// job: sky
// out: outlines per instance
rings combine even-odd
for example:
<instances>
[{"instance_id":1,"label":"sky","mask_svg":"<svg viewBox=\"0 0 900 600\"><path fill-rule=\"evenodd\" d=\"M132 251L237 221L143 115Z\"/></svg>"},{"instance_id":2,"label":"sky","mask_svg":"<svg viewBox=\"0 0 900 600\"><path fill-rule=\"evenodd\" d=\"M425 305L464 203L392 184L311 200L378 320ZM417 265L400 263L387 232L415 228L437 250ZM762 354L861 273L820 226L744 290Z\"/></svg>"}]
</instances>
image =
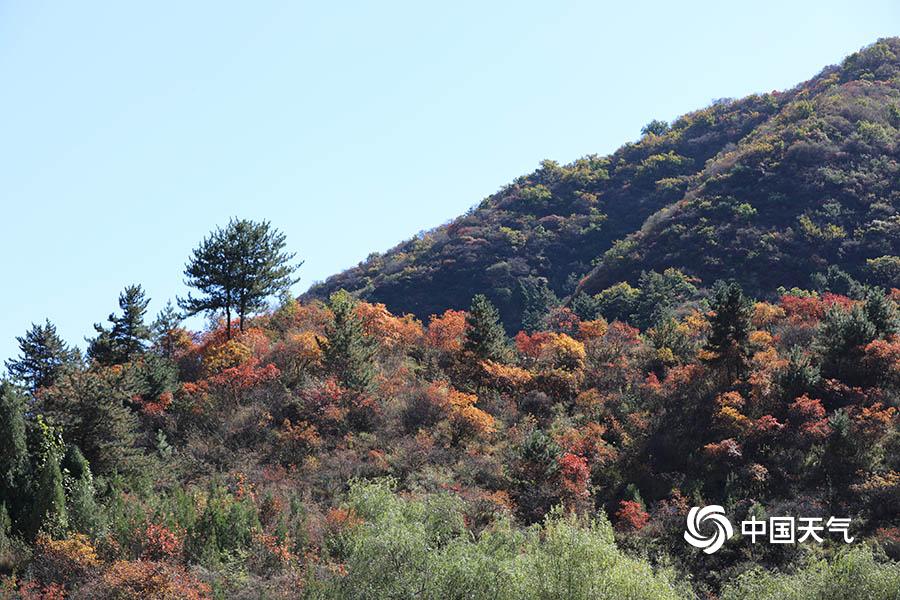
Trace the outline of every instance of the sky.
<instances>
[{"instance_id":1,"label":"sky","mask_svg":"<svg viewBox=\"0 0 900 600\"><path fill-rule=\"evenodd\" d=\"M267 220L287 235L288 248L304 261L294 292L458 215L547 157L564 163L590 153L605 154L638 137L641 127L654 118L669 120L718 99L789 88L880 37L900 34L900 4L894 0L753 1L513 2L281 2L0 0L0 273L0 360L17 354L15 337L48 317L67 341L85 348L84 337L117 306L117 294L128 284L141 283L151 298L150 314L185 291L182 272L193 247L212 229L233 217Z\"/></svg>"}]
</instances>

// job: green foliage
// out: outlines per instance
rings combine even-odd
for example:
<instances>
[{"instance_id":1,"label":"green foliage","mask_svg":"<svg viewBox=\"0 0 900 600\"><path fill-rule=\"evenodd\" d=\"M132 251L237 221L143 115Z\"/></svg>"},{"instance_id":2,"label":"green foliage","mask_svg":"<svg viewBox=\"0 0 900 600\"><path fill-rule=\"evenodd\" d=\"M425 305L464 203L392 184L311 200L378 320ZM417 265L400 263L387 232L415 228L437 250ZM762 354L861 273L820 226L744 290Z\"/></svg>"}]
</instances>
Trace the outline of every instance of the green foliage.
<instances>
[{"instance_id":1,"label":"green foliage","mask_svg":"<svg viewBox=\"0 0 900 600\"><path fill-rule=\"evenodd\" d=\"M98 534L102 527L102 514L95 498L96 492L92 475L89 464L77 446L69 445L61 464L63 476L69 525L73 531L92 534Z\"/></svg>"},{"instance_id":2,"label":"green foliage","mask_svg":"<svg viewBox=\"0 0 900 600\"><path fill-rule=\"evenodd\" d=\"M865 345L876 338L878 331L875 325L869 320L863 307L856 305L849 310L836 306L829 309L819 327L816 339L816 346L822 357L822 373L824 377L840 379L855 383L861 373L858 368L862 357L862 350Z\"/></svg>"},{"instance_id":3,"label":"green foliage","mask_svg":"<svg viewBox=\"0 0 900 600\"><path fill-rule=\"evenodd\" d=\"M552 308L558 305L559 301L555 294L549 287L546 278L528 277L519 279L520 292L522 296L524 308L522 320L523 330L530 332L536 331L544 328L544 322L547 315Z\"/></svg>"},{"instance_id":4,"label":"green foliage","mask_svg":"<svg viewBox=\"0 0 900 600\"><path fill-rule=\"evenodd\" d=\"M654 119L642 128L641 131L642 135L653 135L660 136L669 131L670 127L666 121Z\"/></svg>"},{"instance_id":5,"label":"green foliage","mask_svg":"<svg viewBox=\"0 0 900 600\"><path fill-rule=\"evenodd\" d=\"M461 523L460 504L444 496L422 500L403 500L392 493L389 482L352 484L348 504L365 520L350 532L341 560L346 564L348 575L340 579L316 578L310 582L309 598L419 598L447 600L471 598L494 598L498 600L659 599L690 598L690 592L673 585L671 573L654 571L647 563L627 557L616 548L611 527L604 519L581 521L570 515L553 512L541 526L518 532L505 521L499 522L473 539L458 526L448 528L448 524Z\"/></svg>"},{"instance_id":6,"label":"green foliage","mask_svg":"<svg viewBox=\"0 0 900 600\"><path fill-rule=\"evenodd\" d=\"M722 600L836 600L846 598L865 598L869 600L895 600L900 589L900 563L878 563L868 547L860 547L843 552L830 561L814 561L795 574L788 575L756 568L741 574L734 583L728 585L721 596Z\"/></svg>"},{"instance_id":7,"label":"green foliage","mask_svg":"<svg viewBox=\"0 0 900 600\"><path fill-rule=\"evenodd\" d=\"M596 297L598 304L600 313L609 321L628 321L635 310L640 296L640 290L633 287L626 282L620 282L600 292Z\"/></svg>"},{"instance_id":8,"label":"green foliage","mask_svg":"<svg viewBox=\"0 0 900 600\"><path fill-rule=\"evenodd\" d=\"M136 447L137 429L137 418L127 405L140 390L140 382L134 367L114 367L69 374L41 398L43 411L57 423L66 423L65 438L68 443L76 445L84 454L97 474L108 475L115 471L124 472L134 471L141 453Z\"/></svg>"},{"instance_id":9,"label":"green foliage","mask_svg":"<svg viewBox=\"0 0 900 600\"><path fill-rule=\"evenodd\" d=\"M345 387L357 391L365 391L370 385L374 376L372 360L375 351L374 342L365 335L362 322L356 311L356 301L345 291L341 290L331 296L329 306L333 315L333 319L326 329L326 339L317 338L323 353L323 362L330 373L334 374Z\"/></svg>"},{"instance_id":10,"label":"green foliage","mask_svg":"<svg viewBox=\"0 0 900 600\"><path fill-rule=\"evenodd\" d=\"M0 505L4 505L13 519L18 521L27 508L27 497L30 490L29 473L29 462L24 412L25 408L25 400L20 391L6 380L0 382Z\"/></svg>"},{"instance_id":11,"label":"green foliage","mask_svg":"<svg viewBox=\"0 0 900 600\"><path fill-rule=\"evenodd\" d=\"M748 342L751 329L752 302L744 296L741 286L735 282L716 282L710 302L711 315L710 322L711 330L706 342L705 349L710 355L706 360L712 366L723 369L726 374L733 378L745 370L749 353Z\"/></svg>"},{"instance_id":12,"label":"green foliage","mask_svg":"<svg viewBox=\"0 0 900 600\"><path fill-rule=\"evenodd\" d=\"M467 325L464 349L482 359L501 361L507 360L509 355L507 338L504 329L500 323L499 314L496 308L484 295L479 294L473 297L471 306L467 316Z\"/></svg>"},{"instance_id":13,"label":"green foliage","mask_svg":"<svg viewBox=\"0 0 900 600\"><path fill-rule=\"evenodd\" d=\"M62 435L58 429L51 426L39 415L36 422L36 435L38 442L34 450L33 467L35 474L30 534L34 536L39 530L55 537L62 536L68 527L68 519L62 471L60 467L63 445Z\"/></svg>"},{"instance_id":14,"label":"green foliage","mask_svg":"<svg viewBox=\"0 0 900 600\"><path fill-rule=\"evenodd\" d=\"M68 369L76 367L79 360L78 352L69 348L58 335L55 326L48 320L42 325L32 324L31 329L22 337L17 337L20 353L18 358L6 361L6 366L12 377L26 385L33 391L51 385Z\"/></svg>"},{"instance_id":15,"label":"green foliage","mask_svg":"<svg viewBox=\"0 0 900 600\"><path fill-rule=\"evenodd\" d=\"M89 342L88 356L103 365L121 364L134 360L144 352L151 337L151 329L143 322L150 299L146 297L140 285L130 285L119 295L119 306L122 311L121 317L111 313L108 318L113 327L108 330L98 323L94 326L99 335Z\"/></svg>"},{"instance_id":16,"label":"green foliage","mask_svg":"<svg viewBox=\"0 0 900 600\"><path fill-rule=\"evenodd\" d=\"M202 295L196 298L190 294L184 299L179 299L179 306L190 315L206 311L225 311L227 336L231 337L231 316L233 310L240 318L240 330L244 331L246 316L265 307L266 299L285 290L298 281L293 275L300 265L289 265L295 255L285 252L285 235L266 222L232 219L224 229L216 228L195 250L185 269L186 284L198 290Z\"/></svg>"}]
</instances>

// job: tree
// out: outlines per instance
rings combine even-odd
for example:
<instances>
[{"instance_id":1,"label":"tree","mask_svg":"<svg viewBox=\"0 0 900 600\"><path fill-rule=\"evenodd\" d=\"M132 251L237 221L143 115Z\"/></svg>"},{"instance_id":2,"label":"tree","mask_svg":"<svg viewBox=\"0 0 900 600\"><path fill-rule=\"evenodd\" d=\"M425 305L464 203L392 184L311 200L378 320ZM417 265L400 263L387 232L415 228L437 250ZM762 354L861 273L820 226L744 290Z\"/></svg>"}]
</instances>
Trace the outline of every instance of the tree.
<instances>
[{"instance_id":1,"label":"tree","mask_svg":"<svg viewBox=\"0 0 900 600\"><path fill-rule=\"evenodd\" d=\"M529 333L543 329L545 319L550 309L560 304L558 298L548 285L546 277L521 277L518 282L523 302L522 328Z\"/></svg>"},{"instance_id":2,"label":"tree","mask_svg":"<svg viewBox=\"0 0 900 600\"><path fill-rule=\"evenodd\" d=\"M710 305L711 310L710 321L711 330L707 339L705 349L709 355L705 361L714 366L721 367L732 378L738 375L745 369L749 353L749 336L752 326L753 303L743 293L742 289L738 283L720 281L715 283Z\"/></svg>"},{"instance_id":3,"label":"tree","mask_svg":"<svg viewBox=\"0 0 900 600\"><path fill-rule=\"evenodd\" d=\"M60 466L63 445L62 436L59 429L50 425L39 414L36 425L37 442L34 455L35 487L33 497L31 535L43 531L56 538L64 533L68 526L68 521L62 472Z\"/></svg>"},{"instance_id":4,"label":"tree","mask_svg":"<svg viewBox=\"0 0 900 600\"><path fill-rule=\"evenodd\" d=\"M123 364L130 361L143 354L151 337L151 330L143 321L150 301L140 285L130 285L120 294L118 302L123 315L109 314L108 321L113 325L108 331L100 324L95 324L94 327L99 335L91 341L88 350L89 357L104 365Z\"/></svg>"},{"instance_id":5,"label":"tree","mask_svg":"<svg viewBox=\"0 0 900 600\"><path fill-rule=\"evenodd\" d=\"M100 524L100 511L96 503L93 479L89 464L77 446L69 444L61 465L64 477L67 505L67 509L70 525L75 532L94 533Z\"/></svg>"},{"instance_id":6,"label":"tree","mask_svg":"<svg viewBox=\"0 0 900 600\"><path fill-rule=\"evenodd\" d=\"M240 331L244 330L246 316L250 313L264 308L266 298L284 291L299 280L292 275L302 265L288 265L296 254L284 252L285 236L267 222L232 219L224 229L218 228L202 241L195 250L184 271L187 285L197 289L202 295L196 298L189 293L187 298L178 300L178 305L190 315L205 311L225 311L227 334L231 338L231 317L233 311L239 316Z\"/></svg>"},{"instance_id":7,"label":"tree","mask_svg":"<svg viewBox=\"0 0 900 600\"><path fill-rule=\"evenodd\" d=\"M477 294L473 299L467 318L467 328L464 349L472 353L481 359L502 362L506 360L509 354L506 335L499 319L499 313L492 303L482 294Z\"/></svg>"},{"instance_id":8,"label":"tree","mask_svg":"<svg viewBox=\"0 0 900 600\"><path fill-rule=\"evenodd\" d=\"M374 375L374 370L372 361L375 351L374 343L364 333L363 324L356 311L356 302L346 290L340 290L330 296L329 307L333 314L333 321L326 327L326 339L317 338L323 354L323 362L326 368L337 377L344 386L354 391L363 391L368 388Z\"/></svg>"},{"instance_id":9,"label":"tree","mask_svg":"<svg viewBox=\"0 0 900 600\"><path fill-rule=\"evenodd\" d=\"M0 505L5 505L14 521L19 519L22 510L27 504L25 498L27 490L27 471L29 466L25 419L24 415L25 400L20 391L7 381L1 381L0 386Z\"/></svg>"},{"instance_id":10,"label":"tree","mask_svg":"<svg viewBox=\"0 0 900 600\"><path fill-rule=\"evenodd\" d=\"M163 356L170 359L173 358L180 344L179 343L183 336L179 335L185 332L179 327L182 321L182 317L169 300L165 306L158 314L152 326L154 348Z\"/></svg>"},{"instance_id":11,"label":"tree","mask_svg":"<svg viewBox=\"0 0 900 600\"><path fill-rule=\"evenodd\" d=\"M651 134L659 136L665 134L670 128L669 124L663 120L654 119L643 127L641 131L642 135L647 135Z\"/></svg>"},{"instance_id":12,"label":"tree","mask_svg":"<svg viewBox=\"0 0 900 600\"><path fill-rule=\"evenodd\" d=\"M84 372L71 373L41 397L41 408L54 422L66 424L65 437L68 443L77 445L92 466L96 474L107 475L115 471L128 471L134 467L140 452L135 446L137 425L137 418L128 406L134 396L141 392L141 374L137 368L114 369L103 368Z\"/></svg>"},{"instance_id":13,"label":"tree","mask_svg":"<svg viewBox=\"0 0 900 600\"><path fill-rule=\"evenodd\" d=\"M42 387L53 385L60 375L78 362L78 351L70 349L58 335L56 327L47 319L44 325L33 324L25 336L16 338L21 354L17 359L6 361L6 367L12 376L29 387L33 392Z\"/></svg>"}]
</instances>

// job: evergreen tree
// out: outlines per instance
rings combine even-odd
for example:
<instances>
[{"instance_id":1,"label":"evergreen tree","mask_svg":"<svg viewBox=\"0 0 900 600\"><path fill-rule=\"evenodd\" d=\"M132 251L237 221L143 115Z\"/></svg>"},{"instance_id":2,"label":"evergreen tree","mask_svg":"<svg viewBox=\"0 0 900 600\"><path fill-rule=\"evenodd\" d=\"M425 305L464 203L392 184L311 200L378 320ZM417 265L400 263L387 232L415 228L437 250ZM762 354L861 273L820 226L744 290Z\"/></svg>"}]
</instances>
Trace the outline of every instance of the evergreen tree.
<instances>
[{"instance_id":1,"label":"evergreen tree","mask_svg":"<svg viewBox=\"0 0 900 600\"><path fill-rule=\"evenodd\" d=\"M32 324L31 329L22 337L17 337L20 353L17 359L6 361L6 367L14 378L26 385L34 392L39 388L53 385L63 372L77 364L79 358L77 350L70 349L57 334L56 327L47 319L44 325Z\"/></svg>"},{"instance_id":2,"label":"evergreen tree","mask_svg":"<svg viewBox=\"0 0 900 600\"><path fill-rule=\"evenodd\" d=\"M467 325L464 349L472 353L480 359L499 361L507 360L509 353L505 331L500 323L499 314L496 308L484 295L478 294L473 298L471 307L466 317Z\"/></svg>"},{"instance_id":3,"label":"evergreen tree","mask_svg":"<svg viewBox=\"0 0 900 600\"><path fill-rule=\"evenodd\" d=\"M13 520L18 521L27 505L26 497L29 488L27 477L29 467L25 415L25 398L13 385L4 380L0 384L0 503L6 506Z\"/></svg>"},{"instance_id":4,"label":"evergreen tree","mask_svg":"<svg viewBox=\"0 0 900 600\"><path fill-rule=\"evenodd\" d=\"M584 321L594 320L601 316L601 308L599 300L596 296L589 295L582 291L578 291L573 296L570 304L572 312L580 319Z\"/></svg>"},{"instance_id":5,"label":"evergreen tree","mask_svg":"<svg viewBox=\"0 0 900 600\"><path fill-rule=\"evenodd\" d=\"M548 285L546 277L525 277L519 279L519 287L522 298L523 306L522 326L525 331L532 332L543 329L547 314L551 309L559 304L558 298Z\"/></svg>"},{"instance_id":6,"label":"evergreen tree","mask_svg":"<svg viewBox=\"0 0 900 600\"><path fill-rule=\"evenodd\" d=\"M142 392L140 373L138 369L127 368L118 370L102 369L70 374L41 398L42 410L56 422L66 424L65 438L68 443L77 445L94 469L96 474L107 475L115 471L129 471L136 468L140 452L135 446L138 419L128 406L133 396Z\"/></svg>"},{"instance_id":7,"label":"evergreen tree","mask_svg":"<svg viewBox=\"0 0 900 600\"><path fill-rule=\"evenodd\" d=\"M877 335L882 338L886 338L892 336L900 331L900 316L894 303L887 297L883 291L877 288L871 288L865 296L864 312L868 320L874 325Z\"/></svg>"},{"instance_id":8,"label":"evergreen tree","mask_svg":"<svg viewBox=\"0 0 900 600\"><path fill-rule=\"evenodd\" d=\"M710 355L706 360L709 364L722 369L732 379L742 373L746 367L749 351L748 346L753 306L751 301L745 297L739 284L735 282L719 282L714 285L710 306L712 313L710 317L711 330L706 342L705 349Z\"/></svg>"},{"instance_id":9,"label":"evergreen tree","mask_svg":"<svg viewBox=\"0 0 900 600\"><path fill-rule=\"evenodd\" d=\"M68 527L68 521L60 460L63 446L62 437L58 429L50 425L39 414L36 424L36 434L38 441L34 458L35 485L32 504L31 535L43 531L54 537L60 537Z\"/></svg>"},{"instance_id":10,"label":"evergreen tree","mask_svg":"<svg viewBox=\"0 0 900 600\"><path fill-rule=\"evenodd\" d=\"M175 355L179 329L182 321L181 316L169 300L163 309L158 314L152 326L153 338L153 345L157 352L163 356L170 359Z\"/></svg>"},{"instance_id":11,"label":"evergreen tree","mask_svg":"<svg viewBox=\"0 0 900 600\"><path fill-rule=\"evenodd\" d=\"M346 290L341 290L330 296L329 307L333 314L333 320L326 330L326 339L317 339L323 353L323 361L327 369L337 376L342 385L353 390L362 391L368 388L374 375L373 360L375 349L373 342L364 334L362 322L356 312L356 302Z\"/></svg>"},{"instance_id":12,"label":"evergreen tree","mask_svg":"<svg viewBox=\"0 0 900 600\"><path fill-rule=\"evenodd\" d=\"M818 351L822 358L821 368L823 377L830 379L838 379L852 385L862 382L865 371L860 365L863 355L864 346L878 337L878 328L867 316L865 308L855 304L848 312L837 305L829 309L819 326L815 344Z\"/></svg>"},{"instance_id":13,"label":"evergreen tree","mask_svg":"<svg viewBox=\"0 0 900 600\"><path fill-rule=\"evenodd\" d=\"M96 502L93 478L88 462L80 451L77 446L70 444L61 465L63 473L67 504L67 510L70 527L75 531L86 533L94 533L99 529L100 521L100 512Z\"/></svg>"},{"instance_id":14,"label":"evergreen tree","mask_svg":"<svg viewBox=\"0 0 900 600\"><path fill-rule=\"evenodd\" d=\"M199 247L194 250L185 270L186 284L198 290L202 294L199 298L191 295L178 301L181 308L191 315L206 311L225 311L227 334L230 339L232 311L240 318L240 330L244 330L246 317L252 312L263 309L267 298L285 290L298 281L293 275L300 265L292 266L288 264L296 255L284 252L285 236L267 222L258 223L253 221L232 219L225 229L218 228L202 241Z\"/></svg>"},{"instance_id":15,"label":"evergreen tree","mask_svg":"<svg viewBox=\"0 0 900 600\"><path fill-rule=\"evenodd\" d=\"M111 313L107 319L113 324L109 331L99 324L94 325L98 335L89 345L88 354L91 358L104 365L122 364L133 360L144 352L151 337L151 329L143 322L149 301L140 285L130 285L119 295L119 305L122 312L121 317Z\"/></svg>"}]
</instances>

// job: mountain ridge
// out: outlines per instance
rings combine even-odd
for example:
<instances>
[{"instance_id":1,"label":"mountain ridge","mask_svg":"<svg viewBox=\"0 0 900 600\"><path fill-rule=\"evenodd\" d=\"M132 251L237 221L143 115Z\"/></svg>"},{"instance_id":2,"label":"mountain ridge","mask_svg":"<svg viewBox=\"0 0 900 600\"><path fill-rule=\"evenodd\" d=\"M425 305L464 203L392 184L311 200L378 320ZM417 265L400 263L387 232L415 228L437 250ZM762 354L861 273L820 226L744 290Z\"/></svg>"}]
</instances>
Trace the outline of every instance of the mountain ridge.
<instances>
[{"instance_id":1,"label":"mountain ridge","mask_svg":"<svg viewBox=\"0 0 900 600\"><path fill-rule=\"evenodd\" d=\"M900 39L887 37L789 90L718 102L678 118L670 125L653 120L637 142L627 143L608 156L589 155L564 166L547 160L533 173L521 176L458 218L400 244L310 288L304 298L323 298L343 287L362 299L384 303L389 309L423 317L466 306L475 293L484 293L497 305L509 330L519 328L525 308L521 280L541 278L561 298L580 290L593 295L621 281L636 283L641 271L677 268L707 285L719 278L735 278L754 294L771 297L778 285L812 285L813 275L833 265L866 280L866 260L899 255L896 176L899 121L892 123L900 93ZM888 220L885 232L867 233L877 216ZM864 206L851 199L879 195ZM800 173L804 180L791 185L792 173ZM742 226L728 222L750 220Z\"/></svg>"}]
</instances>

